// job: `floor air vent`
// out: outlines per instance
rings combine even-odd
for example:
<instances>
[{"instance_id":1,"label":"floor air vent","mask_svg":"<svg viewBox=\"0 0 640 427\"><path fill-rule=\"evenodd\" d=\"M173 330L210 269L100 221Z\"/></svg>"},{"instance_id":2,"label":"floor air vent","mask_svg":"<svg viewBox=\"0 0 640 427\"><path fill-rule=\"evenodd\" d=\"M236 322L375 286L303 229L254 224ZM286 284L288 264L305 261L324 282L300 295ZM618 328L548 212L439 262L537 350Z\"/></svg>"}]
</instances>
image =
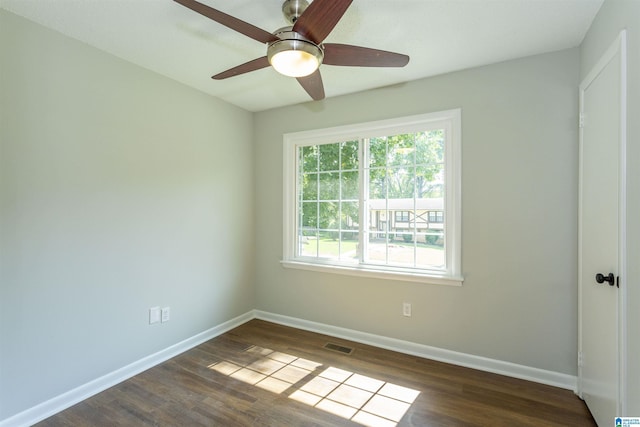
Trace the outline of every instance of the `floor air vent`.
<instances>
[{"instance_id":1,"label":"floor air vent","mask_svg":"<svg viewBox=\"0 0 640 427\"><path fill-rule=\"evenodd\" d=\"M343 346L333 343L328 343L324 345L324 348L330 350L338 352L344 354L349 355L353 352L353 348L351 348Z\"/></svg>"}]
</instances>

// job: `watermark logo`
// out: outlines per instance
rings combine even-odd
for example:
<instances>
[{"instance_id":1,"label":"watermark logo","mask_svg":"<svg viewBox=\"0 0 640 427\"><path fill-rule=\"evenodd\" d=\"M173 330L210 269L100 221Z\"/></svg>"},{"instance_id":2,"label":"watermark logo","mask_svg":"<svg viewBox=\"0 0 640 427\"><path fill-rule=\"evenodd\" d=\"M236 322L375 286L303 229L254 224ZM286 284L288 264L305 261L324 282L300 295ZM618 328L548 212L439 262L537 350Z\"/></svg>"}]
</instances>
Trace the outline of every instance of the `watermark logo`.
<instances>
[{"instance_id":1,"label":"watermark logo","mask_svg":"<svg viewBox=\"0 0 640 427\"><path fill-rule=\"evenodd\" d=\"M631 427L633 426L640 427L640 417L616 417L615 420L615 427Z\"/></svg>"}]
</instances>

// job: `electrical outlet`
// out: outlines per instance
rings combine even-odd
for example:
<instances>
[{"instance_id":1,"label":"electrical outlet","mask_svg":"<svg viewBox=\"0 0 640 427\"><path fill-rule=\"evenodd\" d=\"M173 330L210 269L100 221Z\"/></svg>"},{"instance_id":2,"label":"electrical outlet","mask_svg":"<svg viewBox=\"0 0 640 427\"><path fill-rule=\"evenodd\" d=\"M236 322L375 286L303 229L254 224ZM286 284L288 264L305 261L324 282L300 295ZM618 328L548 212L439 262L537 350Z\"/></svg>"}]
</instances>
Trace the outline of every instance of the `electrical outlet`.
<instances>
[{"instance_id":1,"label":"electrical outlet","mask_svg":"<svg viewBox=\"0 0 640 427\"><path fill-rule=\"evenodd\" d=\"M160 322L161 317L160 314L160 307L151 307L153 308L149 308L149 324L154 324Z\"/></svg>"},{"instance_id":2,"label":"electrical outlet","mask_svg":"<svg viewBox=\"0 0 640 427\"><path fill-rule=\"evenodd\" d=\"M411 303L404 302L403 304L402 311L403 316L407 317L411 317L411 312L412 306L411 308Z\"/></svg>"},{"instance_id":3,"label":"electrical outlet","mask_svg":"<svg viewBox=\"0 0 640 427\"><path fill-rule=\"evenodd\" d=\"M161 311L161 321L162 323L167 322L170 320L170 307L163 307Z\"/></svg>"}]
</instances>

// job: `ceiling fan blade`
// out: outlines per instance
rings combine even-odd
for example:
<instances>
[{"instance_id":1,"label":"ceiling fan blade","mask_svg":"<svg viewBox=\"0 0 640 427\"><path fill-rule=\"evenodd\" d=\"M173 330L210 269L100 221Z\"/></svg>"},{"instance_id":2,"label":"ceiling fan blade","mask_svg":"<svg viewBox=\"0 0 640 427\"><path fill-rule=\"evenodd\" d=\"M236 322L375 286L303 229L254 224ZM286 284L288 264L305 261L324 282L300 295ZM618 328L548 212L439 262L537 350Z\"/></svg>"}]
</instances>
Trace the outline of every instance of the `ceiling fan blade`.
<instances>
[{"instance_id":1,"label":"ceiling fan blade","mask_svg":"<svg viewBox=\"0 0 640 427\"><path fill-rule=\"evenodd\" d=\"M246 22L208 6L193 0L173 0L176 2L188 8L225 26L249 37L262 43L267 43L279 40L279 38L264 30Z\"/></svg>"},{"instance_id":2,"label":"ceiling fan blade","mask_svg":"<svg viewBox=\"0 0 640 427\"><path fill-rule=\"evenodd\" d=\"M232 77L260 69L270 66L267 56L264 56L232 68L211 77L213 78L211 79L220 80Z\"/></svg>"},{"instance_id":3,"label":"ceiling fan blade","mask_svg":"<svg viewBox=\"0 0 640 427\"><path fill-rule=\"evenodd\" d=\"M293 31L298 33L317 44L321 43L333 29L344 14L352 2L352 0L314 0L296 21L293 26Z\"/></svg>"},{"instance_id":4,"label":"ceiling fan blade","mask_svg":"<svg viewBox=\"0 0 640 427\"><path fill-rule=\"evenodd\" d=\"M350 45L329 43L331 44L324 44L324 55L323 64L343 66L378 67L404 67L409 61L409 56L401 54L380 50Z\"/></svg>"},{"instance_id":5,"label":"ceiling fan blade","mask_svg":"<svg viewBox=\"0 0 640 427\"><path fill-rule=\"evenodd\" d=\"M297 80L300 84L311 97L312 99L316 100L321 100L325 98L324 88L320 72L321 71L317 70L309 76L302 77L298 77Z\"/></svg>"}]
</instances>

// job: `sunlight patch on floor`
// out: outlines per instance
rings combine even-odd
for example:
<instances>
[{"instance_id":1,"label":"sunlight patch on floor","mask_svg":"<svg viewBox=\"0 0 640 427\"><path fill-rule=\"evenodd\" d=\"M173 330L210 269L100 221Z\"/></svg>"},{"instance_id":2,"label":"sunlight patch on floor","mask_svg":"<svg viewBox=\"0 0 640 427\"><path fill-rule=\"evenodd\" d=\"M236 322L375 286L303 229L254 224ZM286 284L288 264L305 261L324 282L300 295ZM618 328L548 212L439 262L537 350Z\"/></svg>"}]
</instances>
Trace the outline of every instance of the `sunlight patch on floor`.
<instances>
[{"instance_id":1,"label":"sunlight patch on floor","mask_svg":"<svg viewBox=\"0 0 640 427\"><path fill-rule=\"evenodd\" d=\"M208 368L221 374L274 393L287 395L291 399L369 427L395 427L405 414L418 396L420 391L387 382L367 376L330 366L326 367L319 363L288 354L257 346L251 346L236 360L225 360L210 364ZM244 364L240 359L249 360Z\"/></svg>"}]
</instances>

